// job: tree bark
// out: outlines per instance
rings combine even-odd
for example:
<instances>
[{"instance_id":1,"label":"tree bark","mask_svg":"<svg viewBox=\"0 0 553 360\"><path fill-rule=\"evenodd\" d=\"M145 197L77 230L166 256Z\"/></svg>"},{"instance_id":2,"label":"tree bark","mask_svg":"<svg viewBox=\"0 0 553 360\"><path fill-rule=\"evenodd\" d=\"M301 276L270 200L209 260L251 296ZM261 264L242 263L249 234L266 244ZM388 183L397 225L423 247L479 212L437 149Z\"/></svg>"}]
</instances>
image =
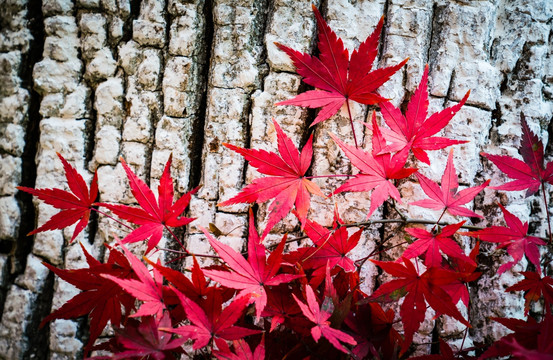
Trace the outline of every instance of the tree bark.
<instances>
[{"instance_id":1,"label":"tree bark","mask_svg":"<svg viewBox=\"0 0 553 360\"><path fill-rule=\"evenodd\" d=\"M207 254L209 246L198 227L213 223L224 233L222 240L239 250L245 246L247 204L216 208L259 175L238 155L221 144L276 150L276 135L270 119L274 118L297 145L306 142L315 113L298 107L273 105L306 90L287 56L274 45L276 41L300 51L316 52L316 25L309 0L4 0L0 14L0 359L66 359L82 357L82 346L87 340L87 321L57 320L39 329L40 320L76 294L74 287L54 277L40 262L47 262L63 268L87 267L78 242L69 243L72 231L50 231L27 238L26 234L56 212L52 207L36 202L15 188L20 185L41 188L59 187L65 180L56 152L63 154L89 181L97 171L102 202L134 203L118 158L122 157L155 189L169 155L173 154L173 175L180 194L202 184L190 204L189 215L198 219L181 235L190 251ZM553 6L549 0L448 1L444 0L318 0L313 2L351 51L371 33L383 14L385 21L376 67L391 66L409 57L408 63L380 91L396 105L405 104L419 83L425 64L429 64L430 114L457 103L471 89L467 103L444 130L443 135L471 142L454 148L454 159L462 185L473 186L491 178L494 186L506 179L495 166L478 155L483 152L516 156L520 138L520 112L524 113L531 128L546 143L546 160L553 157L553 152L553 75ZM464 347L488 343L508 330L488 320L489 316L522 317L524 300L521 293L504 293L503 289L519 280L511 271L498 279L495 272L508 257L483 244L479 258L482 277L470 288L473 305L468 315L473 326L464 341ZM522 192L506 193L488 189L474 200L473 208L487 218L476 225L500 224L502 217L496 205L499 201L524 220L531 222L531 231L544 237L547 230L541 192L526 199ZM327 134L332 131L347 142L353 142L347 112L344 108L335 117L315 127L313 175L350 172L352 167ZM327 199L314 198L310 218L330 226L335 202L346 222L364 221L370 204L370 194L351 193ZM106 217L95 217L79 239L99 260L105 255L102 243L126 232ZM453 344L461 345L464 327L449 317L435 322L429 313L414 342L431 344L434 327ZM395 227L368 228L355 253L360 259L386 239L392 244L405 241ZM406 205L425 196L414 181L405 181L399 186L405 201L399 208L411 217L436 219L439 214ZM421 172L438 181L445 166L446 150L431 152L432 167L421 166ZM298 223L290 214L268 235L268 243L278 240L284 232L300 235ZM371 293L380 275L370 263L363 266L364 291ZM373 108L354 104L353 119L365 122ZM370 146L370 132L357 122L354 127L364 147ZM340 181L336 178L314 180L328 194ZM257 214L261 228L266 221L267 205L260 205ZM372 217L395 217L392 209L384 207ZM381 257L385 260L398 256L399 250ZM431 345L421 345L418 352L428 352ZM462 240L467 248L475 244L468 238ZM166 238L160 247L175 246ZM547 192L548 204L553 203L552 191ZM514 269L525 270L525 262Z\"/></svg>"}]
</instances>

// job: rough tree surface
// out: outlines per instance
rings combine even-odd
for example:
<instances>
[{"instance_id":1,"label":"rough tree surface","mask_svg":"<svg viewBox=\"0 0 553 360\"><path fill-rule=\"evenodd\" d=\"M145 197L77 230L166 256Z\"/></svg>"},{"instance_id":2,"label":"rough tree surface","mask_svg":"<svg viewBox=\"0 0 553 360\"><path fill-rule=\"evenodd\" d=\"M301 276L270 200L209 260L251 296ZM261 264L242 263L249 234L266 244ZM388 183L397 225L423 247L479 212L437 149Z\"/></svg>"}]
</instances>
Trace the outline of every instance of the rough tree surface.
<instances>
[{"instance_id":1,"label":"rough tree surface","mask_svg":"<svg viewBox=\"0 0 553 360\"><path fill-rule=\"evenodd\" d=\"M270 118L274 117L296 144L304 142L315 113L297 107L272 105L305 90L288 57L274 45L275 40L300 51L312 51L315 43L315 23L310 0L7 0L0 3L0 359L68 359L78 357L87 335L85 321L57 320L40 330L38 326L43 317L75 295L75 288L53 276L40 262L68 268L86 267L78 241L69 245L72 229L25 236L35 225L35 215L40 225L56 211L17 191L16 185L41 188L54 187L63 183L62 165L55 153L59 152L89 178L98 170L102 202L133 203L119 158L123 157L150 184L158 181L168 156L173 153L173 171L180 194L200 184L204 185L192 200L188 216L199 218L182 234L189 249L202 254L212 250L197 226L213 223L225 234L220 240L242 250L247 229L247 205L215 206L230 198L257 175L238 154L220 145L224 142L243 147L276 149L276 134ZM378 64L387 67L409 57L409 62L380 92L398 105L407 100L420 80L426 62L430 67L429 83L431 112L456 104L470 88L472 96L444 131L446 136L471 142L455 147L454 160L464 186L474 186L490 178L494 186L506 179L491 163L478 155L482 152L515 156L520 139L520 112L524 112L531 129L543 139L549 161L553 153L553 3L548 0L433 1L429 0L314 0L329 23L351 50L369 35L383 13L385 22ZM474 305L470 312L471 329L464 346L499 338L507 329L488 320L489 316L523 317L523 294L502 292L519 279L510 272L498 280L497 267L509 257L500 258L492 246L484 245L479 260L485 273L471 291ZM352 143L348 114L340 111L333 120L320 124L315 130L313 175L349 171L350 164L327 134L331 131ZM504 195L509 210L531 224L531 232L545 236L544 211L537 196L525 198L523 191ZM116 224L98 216L78 239L98 258L103 257L102 243L118 233ZM364 220L370 203L367 193L349 193L334 197L346 221ZM474 209L488 219L479 224L499 223L502 217L495 205L498 192L488 189L473 202ZM373 227L366 230L355 252L359 258L370 252L382 239L397 235L393 227ZM332 219L333 202L315 197L310 218L328 226ZM420 172L438 181L447 160L447 149L431 153L432 167L423 167ZM300 233L291 214L268 235L268 242L277 241L283 232ZM413 180L401 183L402 197L414 201L424 196ZM414 340L420 343L430 343L434 323L429 315ZM364 289L369 293L379 274L369 262L363 267ZM451 319L439 324L443 334L461 337L464 326ZM435 212L407 206L408 216L435 219ZM326 194L339 182L335 179L315 179ZM369 109L356 104L353 118L366 121ZM262 227L265 221L266 206L261 206L257 215ZM379 209L373 217L394 215L387 209ZM517 272L525 269L525 262L514 267ZM363 125L355 124L358 135L363 133Z\"/></svg>"}]
</instances>

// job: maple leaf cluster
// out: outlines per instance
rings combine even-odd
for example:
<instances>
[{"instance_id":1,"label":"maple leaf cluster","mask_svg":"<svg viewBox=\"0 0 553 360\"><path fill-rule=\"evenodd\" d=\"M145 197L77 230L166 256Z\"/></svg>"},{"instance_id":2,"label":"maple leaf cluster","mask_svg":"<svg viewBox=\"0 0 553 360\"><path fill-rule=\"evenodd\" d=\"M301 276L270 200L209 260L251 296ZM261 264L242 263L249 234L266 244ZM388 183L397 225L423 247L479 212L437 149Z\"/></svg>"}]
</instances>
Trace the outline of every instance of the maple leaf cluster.
<instances>
[{"instance_id":1,"label":"maple leaf cluster","mask_svg":"<svg viewBox=\"0 0 553 360\"><path fill-rule=\"evenodd\" d=\"M517 359L550 359L553 352L553 281L539 249L549 246L544 239L528 234L529 226L498 203L507 226L491 226L477 230L466 222L483 217L466 206L491 182L461 189L451 149L439 184L416 169L417 161L430 165L429 152L467 142L436 136L468 100L469 92L458 104L428 116L428 65L404 113L377 92L406 62L373 70L383 18L374 31L351 55L314 6L319 34L319 57L301 53L278 43L279 48L288 54L306 83L316 88L277 104L321 108L312 126L329 119L351 101L378 106L386 126L379 124L374 110L365 124L372 132L370 153L358 147L354 132L355 144L349 144L333 134L329 135L358 171L350 177L327 196L348 192L371 192L367 219L386 203L402 202L398 181L416 181L427 198L409 203L440 212L434 224L424 219L388 219L401 225L409 242L395 261L382 261L381 255L394 248L383 243L365 258L354 258L365 232L363 223L345 224L335 206L333 226L326 227L308 218L312 195L328 198L309 175L313 154L313 134L300 150L273 119L279 153L223 144L240 155L262 175L243 188L237 195L218 206L270 202L268 220L263 230L256 227L254 209L250 209L245 253L240 253L198 224L216 255L190 253L176 232L195 220L184 215L195 189L176 199L169 157L156 193L121 159L137 206L98 202L98 180L95 173L89 189L84 179L60 154L69 190L21 188L61 211L29 234L75 226L71 242L84 231L94 210L128 228L128 235L106 247L106 263L99 262L82 246L88 267L80 269L60 269L45 263L54 273L82 291L43 320L42 325L54 320L87 316L91 333L85 351L96 358L135 359L175 359L183 355L193 358L242 359L406 359L418 348L412 339L432 308L435 318L446 315L470 329L470 320L462 315L461 306L470 314L470 284L478 279L483 269L479 267L480 241L495 243L514 259L498 267L499 276L526 257L533 267L520 273L525 279L505 289L509 292L525 291L525 317L536 302L543 304L543 315L525 320L498 318L494 320L514 331L487 348L454 349L443 339L439 339L438 353L416 357L412 359L470 359L475 352L485 358L511 355ZM553 164L544 165L544 146L521 117L522 139L519 151L524 161L503 155L482 154L514 181L493 188L497 190L526 190L529 196L553 183ZM192 257L192 267L183 270L146 257L157 250L164 235L182 248L182 257ZM300 243L286 235L275 245L268 247L263 242L275 225L291 212L296 216L306 239ZM368 259L389 275L370 295L362 291L361 267ZM141 257L127 249L127 244L146 241L146 251ZM450 224L439 222L445 213L466 219ZM466 250L458 241L462 235L478 239ZM217 258L216 265L202 266L198 258ZM114 335L106 340L101 335L110 324ZM286 247L293 241L293 251Z\"/></svg>"}]
</instances>

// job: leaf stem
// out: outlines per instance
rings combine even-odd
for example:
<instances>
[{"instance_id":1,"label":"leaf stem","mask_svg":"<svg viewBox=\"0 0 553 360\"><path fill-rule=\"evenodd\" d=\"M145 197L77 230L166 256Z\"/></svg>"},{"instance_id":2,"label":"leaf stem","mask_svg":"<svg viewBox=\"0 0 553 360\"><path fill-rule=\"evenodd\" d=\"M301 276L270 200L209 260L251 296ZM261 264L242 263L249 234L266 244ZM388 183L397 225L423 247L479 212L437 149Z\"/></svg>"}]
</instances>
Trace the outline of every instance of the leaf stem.
<instances>
[{"instance_id":1,"label":"leaf stem","mask_svg":"<svg viewBox=\"0 0 553 360\"><path fill-rule=\"evenodd\" d=\"M409 218L399 210L396 205L395 199L392 198L392 203L388 202L391 206L394 211L402 218L400 219L406 220Z\"/></svg>"},{"instance_id":2,"label":"leaf stem","mask_svg":"<svg viewBox=\"0 0 553 360\"><path fill-rule=\"evenodd\" d=\"M91 208L91 209L104 216L127 228L131 230L131 231L134 230L132 227L115 218L108 214L96 208L92 207Z\"/></svg>"},{"instance_id":3,"label":"leaf stem","mask_svg":"<svg viewBox=\"0 0 553 360\"><path fill-rule=\"evenodd\" d=\"M319 178L342 177L351 177L355 175L339 174L329 174L331 175L326 175L308 176L303 177L307 179Z\"/></svg>"},{"instance_id":4,"label":"leaf stem","mask_svg":"<svg viewBox=\"0 0 553 360\"><path fill-rule=\"evenodd\" d=\"M200 254L192 253L188 251L184 252L177 250L165 248L158 248L159 250L164 251L180 254L183 254L183 257L193 256L197 257L206 258L220 259L220 257L216 255L204 254Z\"/></svg>"},{"instance_id":5,"label":"leaf stem","mask_svg":"<svg viewBox=\"0 0 553 360\"><path fill-rule=\"evenodd\" d=\"M353 120L350 107L349 100L350 99L346 98L346 104L348 112L348 114L353 135L355 146L357 148L359 147L358 144L354 127Z\"/></svg>"},{"instance_id":6,"label":"leaf stem","mask_svg":"<svg viewBox=\"0 0 553 360\"><path fill-rule=\"evenodd\" d=\"M347 228L354 227L367 227L371 225L380 224L385 224L396 223L404 225L413 224L418 224L435 225L446 226L453 225L446 222L438 222L430 220L423 219L409 218L404 219L398 218L400 219L386 219L368 220L366 221L340 225ZM470 225L463 225L459 228L476 231L485 229L485 227L476 226ZM298 236L298 237L286 239L286 243L289 243L308 238L307 236ZM549 239L544 237L534 236L548 242ZM270 246L269 245L268 249L276 248L277 244L274 245Z\"/></svg>"},{"instance_id":7,"label":"leaf stem","mask_svg":"<svg viewBox=\"0 0 553 360\"><path fill-rule=\"evenodd\" d=\"M547 219L549 236L549 240L550 244L553 244L553 236L551 228L551 222L548 205L546 193L545 188L545 183L542 179L541 184L543 197Z\"/></svg>"},{"instance_id":8,"label":"leaf stem","mask_svg":"<svg viewBox=\"0 0 553 360\"><path fill-rule=\"evenodd\" d=\"M431 233L434 233L435 230L438 225L439 225L440 221L444 215L447 209L447 206L442 212L440 216L433 227L431 231Z\"/></svg>"},{"instance_id":9,"label":"leaf stem","mask_svg":"<svg viewBox=\"0 0 553 360\"><path fill-rule=\"evenodd\" d=\"M405 241L387 248L385 248L379 251L374 251L370 253L370 254L363 258L359 259L354 262L356 264L359 262L361 263L358 265L355 265L359 268L361 268L368 259L372 257L380 254L384 252L388 251L392 249L403 245L408 244L408 243L409 242Z\"/></svg>"},{"instance_id":10,"label":"leaf stem","mask_svg":"<svg viewBox=\"0 0 553 360\"><path fill-rule=\"evenodd\" d=\"M171 229L165 224L164 225L165 229L168 230L168 231L181 247L185 252L185 253L189 253L187 249L185 248L183 244L177 237Z\"/></svg>"},{"instance_id":11,"label":"leaf stem","mask_svg":"<svg viewBox=\"0 0 553 360\"><path fill-rule=\"evenodd\" d=\"M463 351L464 344L465 342L469 327L465 327L467 328L465 329L461 345L459 351L458 351L459 353Z\"/></svg>"}]
</instances>

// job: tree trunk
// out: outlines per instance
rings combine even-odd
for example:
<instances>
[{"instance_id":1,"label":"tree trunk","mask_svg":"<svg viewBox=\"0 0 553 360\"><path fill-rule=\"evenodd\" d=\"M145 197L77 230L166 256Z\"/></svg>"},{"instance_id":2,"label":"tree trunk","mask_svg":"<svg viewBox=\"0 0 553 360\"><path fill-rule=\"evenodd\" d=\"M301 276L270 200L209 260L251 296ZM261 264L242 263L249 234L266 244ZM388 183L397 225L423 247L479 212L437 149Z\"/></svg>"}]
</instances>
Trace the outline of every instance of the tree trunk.
<instances>
[{"instance_id":1,"label":"tree trunk","mask_svg":"<svg viewBox=\"0 0 553 360\"><path fill-rule=\"evenodd\" d=\"M48 231L28 238L27 233L58 211L16 190L16 185L49 189L65 183L58 151L89 180L98 171L101 202L134 203L119 158L123 157L151 186L157 184L169 155L173 155L173 174L180 194L202 184L190 204L189 215L198 219L181 235L189 249L204 254L211 250L198 227L215 223L225 242L238 249L245 245L247 204L216 208L259 175L240 156L221 145L225 142L244 147L276 149L276 135L270 118L274 118L297 145L306 141L315 112L292 106L274 106L276 102L290 98L306 89L287 56L273 44L279 42L300 51L316 52L316 25L309 0L3 0L0 15L0 359L61 359L78 357L87 338L86 321L57 320L40 329L40 320L76 294L75 288L53 276L40 262L66 268L87 267L78 241L100 260L104 254L102 243L126 232L104 216L94 217L86 231L70 244L72 231ZM405 104L419 83L425 64L429 63L430 114L460 101L468 89L472 92L466 104L443 131L446 136L471 142L454 148L454 159L462 185L473 186L491 178L494 186L507 179L496 167L478 155L482 152L516 155L520 139L520 112L524 113L532 130L545 142L547 160L553 156L553 106L553 6L549 0L440 1L422 0L316 0L325 18L351 51L370 34L384 13L385 21L377 67L395 65L409 56L409 62L380 91L397 105ZM522 317L524 300L521 293L505 293L503 288L516 282L518 275L507 273L499 280L495 275L500 263L510 258L485 245L479 257L482 278L471 287L472 306L469 315L472 326L462 346L488 343L508 330L488 320L490 316ZM496 203L500 202L531 225L531 232L545 237L547 231L541 193L525 199L522 192L505 193L487 189L474 201L474 208L488 219L476 225L502 222ZM336 116L315 128L313 175L350 172L352 167L328 135L330 131L352 142L347 111L343 109ZM370 202L369 193L349 193L328 199L314 198L310 218L330 226L335 202L346 222L364 221ZM449 317L435 322L430 313L415 338L416 343L432 343L433 330L460 346L465 327ZM391 244L405 241L393 227L367 229L354 257L363 257L386 238ZM424 197L415 181L404 181L401 186L404 203L400 208L410 216L435 220L438 214L405 204ZM420 169L428 176L439 181L448 154L446 150L431 152L432 166ZM274 228L267 241L279 240L282 233L301 234L296 220L290 215ZM379 274L370 263L363 266L364 290L371 293ZM366 121L371 108L355 104L352 109L355 120ZM336 178L315 180L327 194L340 182ZM367 146L370 133L359 122L354 125L360 141ZM260 205L257 214L261 228L266 221L267 205ZM394 210L384 207L372 217L395 217ZM420 353L429 352L430 344L417 347ZM385 261L400 253L381 255ZM160 247L175 247L168 239ZM468 248L474 240L463 239Z\"/></svg>"}]
</instances>

